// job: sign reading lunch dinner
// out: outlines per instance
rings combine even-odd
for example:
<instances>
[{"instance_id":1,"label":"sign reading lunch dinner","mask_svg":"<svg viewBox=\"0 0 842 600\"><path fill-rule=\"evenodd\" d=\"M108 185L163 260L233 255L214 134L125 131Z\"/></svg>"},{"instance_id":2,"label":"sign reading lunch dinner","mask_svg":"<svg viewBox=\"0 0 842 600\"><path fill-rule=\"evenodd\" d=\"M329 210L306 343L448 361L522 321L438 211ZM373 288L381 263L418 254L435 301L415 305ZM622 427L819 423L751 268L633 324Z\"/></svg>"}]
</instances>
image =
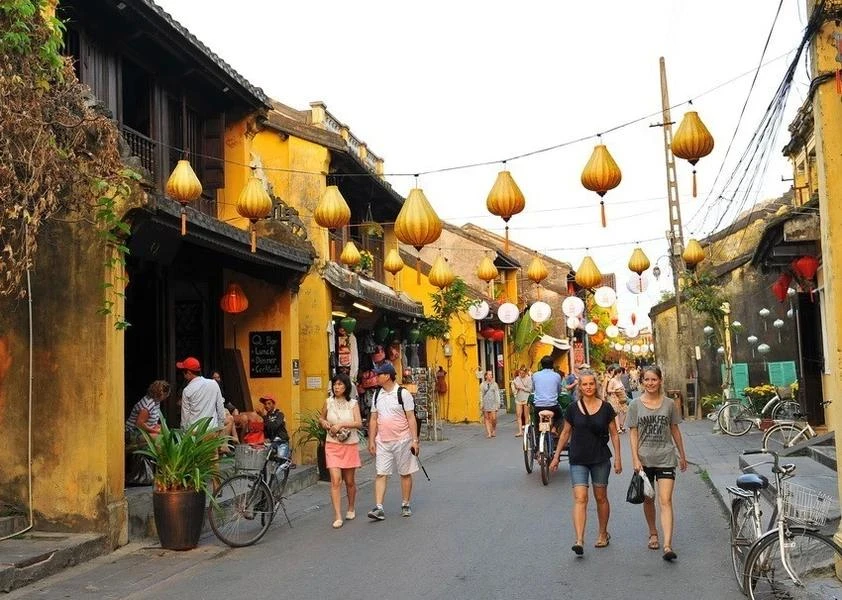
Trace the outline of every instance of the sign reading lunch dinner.
<instances>
[{"instance_id":1,"label":"sign reading lunch dinner","mask_svg":"<svg viewBox=\"0 0 842 600\"><path fill-rule=\"evenodd\" d=\"M281 331L255 331L249 333L249 362L251 378L269 378L282 376L281 357Z\"/></svg>"}]
</instances>

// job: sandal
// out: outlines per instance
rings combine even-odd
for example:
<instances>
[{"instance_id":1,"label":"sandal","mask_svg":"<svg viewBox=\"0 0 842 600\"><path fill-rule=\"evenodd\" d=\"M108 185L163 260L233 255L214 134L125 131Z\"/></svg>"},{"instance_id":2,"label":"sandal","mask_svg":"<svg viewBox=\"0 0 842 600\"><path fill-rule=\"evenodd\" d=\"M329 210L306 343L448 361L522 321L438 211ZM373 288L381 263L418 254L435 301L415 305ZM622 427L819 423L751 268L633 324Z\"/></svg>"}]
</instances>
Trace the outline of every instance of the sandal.
<instances>
[{"instance_id":1,"label":"sandal","mask_svg":"<svg viewBox=\"0 0 842 600\"><path fill-rule=\"evenodd\" d=\"M345 522L340 519L338 519L333 522L332 526L334 529L338 529L342 527L344 523Z\"/></svg>"},{"instance_id":2,"label":"sandal","mask_svg":"<svg viewBox=\"0 0 842 600\"><path fill-rule=\"evenodd\" d=\"M670 562L677 558L677 554L669 547L664 546L663 560Z\"/></svg>"},{"instance_id":3,"label":"sandal","mask_svg":"<svg viewBox=\"0 0 842 600\"><path fill-rule=\"evenodd\" d=\"M572 544L571 550L578 556L582 556L584 552L583 545L583 544L578 542L573 545Z\"/></svg>"},{"instance_id":4,"label":"sandal","mask_svg":"<svg viewBox=\"0 0 842 600\"><path fill-rule=\"evenodd\" d=\"M596 543L594 545L595 548L604 548L608 546L611 538L610 533L606 533L606 537L603 539L597 539Z\"/></svg>"},{"instance_id":5,"label":"sandal","mask_svg":"<svg viewBox=\"0 0 842 600\"><path fill-rule=\"evenodd\" d=\"M648 542L647 547L652 550L656 550L660 548L658 534L655 534L650 534Z\"/></svg>"}]
</instances>

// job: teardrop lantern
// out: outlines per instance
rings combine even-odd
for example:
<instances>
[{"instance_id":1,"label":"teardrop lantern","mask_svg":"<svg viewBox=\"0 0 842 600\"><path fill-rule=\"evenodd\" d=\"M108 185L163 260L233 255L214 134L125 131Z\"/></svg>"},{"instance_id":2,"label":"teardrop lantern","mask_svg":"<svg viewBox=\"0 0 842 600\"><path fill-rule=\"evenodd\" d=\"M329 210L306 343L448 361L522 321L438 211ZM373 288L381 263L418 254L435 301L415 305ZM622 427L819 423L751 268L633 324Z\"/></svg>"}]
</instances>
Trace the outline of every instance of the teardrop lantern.
<instances>
[{"instance_id":1,"label":"teardrop lantern","mask_svg":"<svg viewBox=\"0 0 842 600\"><path fill-rule=\"evenodd\" d=\"M603 198L606 192L618 186L622 178L620 169L604 144L598 144L594 148L591 156L581 174L581 183L586 189L596 192L600 197L601 218L602 226L606 227L606 218Z\"/></svg>"},{"instance_id":2,"label":"teardrop lantern","mask_svg":"<svg viewBox=\"0 0 842 600\"><path fill-rule=\"evenodd\" d=\"M508 170L502 170L498 175L492 188L487 197L487 208L489 212L502 218L505 223L505 251L509 252L509 231L508 222L512 216L523 211L525 207L525 198Z\"/></svg>"},{"instance_id":3,"label":"teardrop lantern","mask_svg":"<svg viewBox=\"0 0 842 600\"><path fill-rule=\"evenodd\" d=\"M586 255L581 263L579 268L576 272L575 281L579 286L588 289L598 287L602 280L602 276L599 270L590 255Z\"/></svg>"},{"instance_id":4,"label":"teardrop lantern","mask_svg":"<svg viewBox=\"0 0 842 600\"><path fill-rule=\"evenodd\" d=\"M694 239L690 239L682 255L682 257L689 271L693 271L695 268L705 257L704 251L700 243Z\"/></svg>"},{"instance_id":5,"label":"teardrop lantern","mask_svg":"<svg viewBox=\"0 0 842 600\"><path fill-rule=\"evenodd\" d=\"M401 258L398 250L393 248L388 253L383 266L384 270L394 275L395 275L404 268L405 264Z\"/></svg>"},{"instance_id":6,"label":"teardrop lantern","mask_svg":"<svg viewBox=\"0 0 842 600\"><path fill-rule=\"evenodd\" d=\"M220 307L222 311L228 314L238 314L244 311L248 308L249 304L247 297L239 284L231 282L227 287L225 292L220 300Z\"/></svg>"},{"instance_id":7,"label":"teardrop lantern","mask_svg":"<svg viewBox=\"0 0 842 600\"><path fill-rule=\"evenodd\" d=\"M361 260L361 255L353 241L348 241L344 247L340 257L340 262L345 265L352 268L358 265Z\"/></svg>"},{"instance_id":8,"label":"teardrop lantern","mask_svg":"<svg viewBox=\"0 0 842 600\"><path fill-rule=\"evenodd\" d=\"M539 301L541 297L541 282L546 279L549 273L547 268L539 256L535 256L532 260L527 270L527 277L532 281L538 285L537 294Z\"/></svg>"},{"instance_id":9,"label":"teardrop lantern","mask_svg":"<svg viewBox=\"0 0 842 600\"><path fill-rule=\"evenodd\" d=\"M636 247L633 252L629 260L628 265L629 270L640 275L650 267L650 261L646 255L640 247Z\"/></svg>"},{"instance_id":10,"label":"teardrop lantern","mask_svg":"<svg viewBox=\"0 0 842 600\"><path fill-rule=\"evenodd\" d=\"M689 162L693 167L693 176L692 191L693 197L697 197L696 169L695 165L702 158L710 154L714 147L714 140L709 131L699 117L697 111L688 111L684 116L680 125L672 139L671 148L674 155Z\"/></svg>"},{"instance_id":11,"label":"teardrop lantern","mask_svg":"<svg viewBox=\"0 0 842 600\"><path fill-rule=\"evenodd\" d=\"M789 285L793 278L787 273L781 273L777 280L771 285L771 290L780 303L782 303L786 300L788 293Z\"/></svg>"},{"instance_id":12,"label":"teardrop lantern","mask_svg":"<svg viewBox=\"0 0 842 600\"><path fill-rule=\"evenodd\" d=\"M419 252L423 246L433 243L441 236L443 224L420 188L412 188L409 193L396 219L394 226L394 233L399 241L413 247ZM420 285L420 254L416 263L417 281Z\"/></svg>"},{"instance_id":13,"label":"teardrop lantern","mask_svg":"<svg viewBox=\"0 0 842 600\"><path fill-rule=\"evenodd\" d=\"M239 196L236 207L238 213L243 217L249 219L250 223L251 253L256 252L256 238L255 223L259 220L267 217L271 214L272 208L272 200L265 188L261 180L253 174L249 179Z\"/></svg>"},{"instance_id":14,"label":"teardrop lantern","mask_svg":"<svg viewBox=\"0 0 842 600\"><path fill-rule=\"evenodd\" d=\"M181 159L177 163L166 183L166 194L181 204L181 235L186 235L186 205L194 201L200 197L202 193L202 185L187 159Z\"/></svg>"},{"instance_id":15,"label":"teardrop lantern","mask_svg":"<svg viewBox=\"0 0 842 600\"><path fill-rule=\"evenodd\" d=\"M477 277L484 282L489 282L497 278L500 273L489 256L484 256L477 269Z\"/></svg>"},{"instance_id":16,"label":"teardrop lantern","mask_svg":"<svg viewBox=\"0 0 842 600\"><path fill-rule=\"evenodd\" d=\"M429 273L428 278L431 284L441 289L448 287L455 280L455 276L443 256L439 254L432 267Z\"/></svg>"},{"instance_id":17,"label":"teardrop lantern","mask_svg":"<svg viewBox=\"0 0 842 600\"><path fill-rule=\"evenodd\" d=\"M349 224L351 217L351 212L347 203L336 185L327 186L314 212L314 218L317 224L328 229L340 229Z\"/></svg>"}]
</instances>

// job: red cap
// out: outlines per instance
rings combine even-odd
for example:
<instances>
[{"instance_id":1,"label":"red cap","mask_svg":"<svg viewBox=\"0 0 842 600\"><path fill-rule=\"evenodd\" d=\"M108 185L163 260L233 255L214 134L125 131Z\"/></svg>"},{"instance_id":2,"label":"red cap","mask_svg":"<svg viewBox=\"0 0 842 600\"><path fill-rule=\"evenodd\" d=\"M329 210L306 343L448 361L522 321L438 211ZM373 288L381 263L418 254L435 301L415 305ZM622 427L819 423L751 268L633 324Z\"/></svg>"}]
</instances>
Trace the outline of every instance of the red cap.
<instances>
[{"instance_id":1,"label":"red cap","mask_svg":"<svg viewBox=\"0 0 842 600\"><path fill-rule=\"evenodd\" d=\"M193 357L187 357L184 361L175 363L177 368L183 370L188 370L194 372L201 372L201 366L199 360Z\"/></svg>"}]
</instances>

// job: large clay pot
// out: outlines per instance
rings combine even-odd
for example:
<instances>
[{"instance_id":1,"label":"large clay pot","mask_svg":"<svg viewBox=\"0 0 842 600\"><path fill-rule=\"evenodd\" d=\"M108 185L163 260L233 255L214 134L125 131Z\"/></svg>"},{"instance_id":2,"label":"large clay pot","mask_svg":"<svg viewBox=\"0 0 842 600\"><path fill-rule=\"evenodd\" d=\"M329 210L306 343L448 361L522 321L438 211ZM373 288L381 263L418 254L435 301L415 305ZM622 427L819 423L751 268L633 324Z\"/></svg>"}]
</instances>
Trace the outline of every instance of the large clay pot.
<instances>
[{"instance_id":1,"label":"large clay pot","mask_svg":"<svg viewBox=\"0 0 842 600\"><path fill-rule=\"evenodd\" d=\"M153 492L153 508L156 527L161 545L164 549L177 550L187 550L195 548L198 544L205 515L205 493L192 490L161 492L157 491Z\"/></svg>"}]
</instances>

